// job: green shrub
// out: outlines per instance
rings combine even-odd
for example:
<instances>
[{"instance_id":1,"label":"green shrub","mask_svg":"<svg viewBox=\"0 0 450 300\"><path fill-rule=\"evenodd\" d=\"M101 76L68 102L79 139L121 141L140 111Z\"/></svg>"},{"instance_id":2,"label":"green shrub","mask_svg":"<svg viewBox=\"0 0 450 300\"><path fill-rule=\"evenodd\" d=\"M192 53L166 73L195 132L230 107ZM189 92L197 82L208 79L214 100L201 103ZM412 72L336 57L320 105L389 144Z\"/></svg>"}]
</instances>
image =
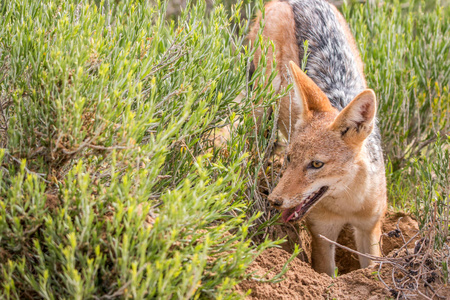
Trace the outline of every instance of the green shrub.
<instances>
[{"instance_id":1,"label":"green shrub","mask_svg":"<svg viewBox=\"0 0 450 300\"><path fill-rule=\"evenodd\" d=\"M205 2L189 5L175 22L164 19L165 2L151 5L148 1L84 2L18 0L2 2L0 24L0 63L3 73L1 79L3 165L0 189L0 279L3 298L33 297L50 299L73 298L152 298L169 299L206 297L219 299L236 297L233 286L247 276L244 271L260 251L277 243L267 240L258 245L252 243L250 229L258 215L248 212L248 179L256 172L247 153L252 151L253 120L250 113L252 108L266 109L276 98L271 87L247 80L247 66L252 56L245 43L245 34L250 22L240 20L241 2L235 6L230 17L219 4L205 17ZM240 122L226 145L214 147L215 129L236 121ZM255 87L240 103L232 100L250 84ZM262 63L255 73L257 78L266 71ZM259 99L266 100L258 106Z\"/></svg>"},{"instance_id":2,"label":"green shrub","mask_svg":"<svg viewBox=\"0 0 450 300\"><path fill-rule=\"evenodd\" d=\"M414 172L412 179L413 186L417 189L414 194L416 200L412 204L415 215L421 227L425 228L430 225L436 233L436 245L439 249L446 242L449 235L450 225L450 201L449 188L450 180L449 176L450 170L450 158L449 154L450 142L450 137L443 140L440 136L434 146L434 152L436 156L432 158L422 157L415 160L412 168Z\"/></svg>"},{"instance_id":3,"label":"green shrub","mask_svg":"<svg viewBox=\"0 0 450 300\"><path fill-rule=\"evenodd\" d=\"M435 172L436 167L446 169L444 152L448 147L445 136L450 133L450 96L449 92L450 68L450 7L441 5L432 1L424 2L411 0L402 2L386 3L374 5L358 5L344 6L343 11L355 36L365 64L365 72L369 86L375 90L379 100L378 118L386 156L389 200L393 207L411 211L417 216L422 228L431 220L432 203L436 200L435 192L439 194L439 211L449 204L446 180L431 181L430 176L443 176ZM439 214L438 222L448 223L448 214ZM439 136L443 137L441 141L437 141Z\"/></svg>"},{"instance_id":4,"label":"green shrub","mask_svg":"<svg viewBox=\"0 0 450 300\"><path fill-rule=\"evenodd\" d=\"M166 2L162 1L85 1L80 2L16 0L0 2L0 134L2 170L0 174L0 294L2 298L161 298L235 298L234 285L244 278L247 265L263 250L278 243L259 235L260 245L251 240L277 219L265 213L268 209L261 187L267 179L266 171L276 135L275 116L255 132L252 109L277 112L275 101L281 96L274 93L271 85L263 86L267 65L264 56L251 81L247 76L252 54L244 40L250 21L241 19L245 5L240 1L228 12L218 3L207 14L205 2L189 3L178 18L165 19ZM354 32L364 60L369 86L375 89L380 100L379 118L388 164L388 185L391 202L397 207L407 207L416 212L423 227L435 221L443 237L448 234L448 175L442 162L448 162L449 98L449 7L422 12L420 3L410 2L408 8L397 2L377 6L355 4L344 7L344 13ZM217 130L230 124L230 139L221 146L216 143ZM262 7L262 0L245 6L245 15L249 16ZM243 90L247 93L240 102L233 101Z\"/></svg>"},{"instance_id":5,"label":"green shrub","mask_svg":"<svg viewBox=\"0 0 450 300\"><path fill-rule=\"evenodd\" d=\"M430 11L423 11L423 6L430 6L418 1L412 0L405 3L398 2L373 5L362 5L344 6L343 10L357 41L365 66L365 73L369 86L375 90L379 101L378 117L383 140L384 149L395 171L404 167L420 154L432 154L434 146L426 147L434 142L439 134L443 135L450 133L450 96L449 91L450 71L450 7L444 8L437 4Z\"/></svg>"}]
</instances>

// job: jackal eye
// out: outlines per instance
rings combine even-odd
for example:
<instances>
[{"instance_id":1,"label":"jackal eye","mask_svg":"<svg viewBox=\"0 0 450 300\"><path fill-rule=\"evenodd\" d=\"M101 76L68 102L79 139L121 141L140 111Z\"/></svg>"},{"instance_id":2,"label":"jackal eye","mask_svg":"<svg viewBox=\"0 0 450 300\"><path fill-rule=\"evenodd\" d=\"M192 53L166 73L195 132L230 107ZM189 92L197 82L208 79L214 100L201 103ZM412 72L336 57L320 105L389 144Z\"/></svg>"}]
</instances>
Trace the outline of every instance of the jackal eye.
<instances>
[{"instance_id":1,"label":"jackal eye","mask_svg":"<svg viewBox=\"0 0 450 300\"><path fill-rule=\"evenodd\" d=\"M309 165L310 168L315 169L319 169L323 167L324 163L320 161L316 160L314 161L312 161Z\"/></svg>"},{"instance_id":2,"label":"jackal eye","mask_svg":"<svg viewBox=\"0 0 450 300\"><path fill-rule=\"evenodd\" d=\"M291 161L291 156L289 155L287 155L286 159L289 164Z\"/></svg>"}]
</instances>

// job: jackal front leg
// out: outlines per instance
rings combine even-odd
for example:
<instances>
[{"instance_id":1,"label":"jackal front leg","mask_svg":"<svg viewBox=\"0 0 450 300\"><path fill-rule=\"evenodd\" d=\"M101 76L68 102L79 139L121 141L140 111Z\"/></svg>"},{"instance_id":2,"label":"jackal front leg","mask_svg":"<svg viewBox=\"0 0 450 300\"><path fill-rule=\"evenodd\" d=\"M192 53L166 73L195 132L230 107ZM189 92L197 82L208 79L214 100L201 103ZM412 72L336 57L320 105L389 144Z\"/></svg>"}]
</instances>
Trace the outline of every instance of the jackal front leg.
<instances>
[{"instance_id":1,"label":"jackal front leg","mask_svg":"<svg viewBox=\"0 0 450 300\"><path fill-rule=\"evenodd\" d=\"M319 234L325 236L331 240L336 241L340 232L343 227L344 223L338 222L340 223L325 222L322 220L319 222L308 222L308 226L311 232L312 236L312 265L315 270L320 273L325 273L333 277L335 273L335 246L332 244L319 237Z\"/></svg>"},{"instance_id":2,"label":"jackal front leg","mask_svg":"<svg viewBox=\"0 0 450 300\"><path fill-rule=\"evenodd\" d=\"M380 256L380 245L379 245L381 233L381 222L377 221L373 227L369 228L365 228L362 226L355 226L355 239L357 250L362 253L369 254L376 256ZM372 262L368 257L359 256L359 259L361 268L365 268L369 266Z\"/></svg>"}]
</instances>

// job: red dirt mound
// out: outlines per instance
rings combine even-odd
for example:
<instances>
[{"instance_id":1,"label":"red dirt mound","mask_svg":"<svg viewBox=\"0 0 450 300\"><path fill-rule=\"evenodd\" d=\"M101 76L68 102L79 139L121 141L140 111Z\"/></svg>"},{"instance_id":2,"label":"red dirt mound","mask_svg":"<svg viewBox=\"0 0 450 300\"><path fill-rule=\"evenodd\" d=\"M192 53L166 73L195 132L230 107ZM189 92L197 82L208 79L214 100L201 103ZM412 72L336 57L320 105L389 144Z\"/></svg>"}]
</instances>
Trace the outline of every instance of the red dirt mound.
<instances>
[{"instance_id":1,"label":"red dirt mound","mask_svg":"<svg viewBox=\"0 0 450 300\"><path fill-rule=\"evenodd\" d=\"M400 248L404 243L403 238L406 242L417 234L419 230L417 222L409 216L401 212L396 213L387 213L383 222L382 231L384 234L381 241L382 247L381 247L383 255L387 255L395 249ZM355 270L359 269L359 261L357 255L337 247L336 252L336 264L340 274L345 274ZM356 250L356 247L353 236L353 231L350 226L346 226L340 235L337 242L350 248ZM409 245L414 245L414 242L420 238L417 237L411 241Z\"/></svg>"},{"instance_id":2,"label":"red dirt mound","mask_svg":"<svg viewBox=\"0 0 450 300\"><path fill-rule=\"evenodd\" d=\"M359 270L339 277L334 279L324 274L320 274L316 272L306 263L298 259L294 259L290 264L290 268L285 275L286 279L278 283L263 283L253 280L248 280L243 282L237 287L238 291L244 293L251 288L251 292L247 299L331 299L335 298L340 299L383 299L389 296L389 292L384 287L381 282L374 280L372 273L375 269L370 269ZM264 276L267 272L267 278L271 278L281 271L284 263L291 255L282 249L273 248L266 251L256 259L249 270L259 276Z\"/></svg>"},{"instance_id":3,"label":"red dirt mound","mask_svg":"<svg viewBox=\"0 0 450 300\"><path fill-rule=\"evenodd\" d=\"M338 250L336 258L337 266L341 275L334 279L324 274L319 274L312 269L309 264L296 257L290 264L290 268L285 275L284 280L278 283L266 283L261 280L245 280L237 286L237 290L243 294L250 290L250 294L247 299L367 299L383 299L393 297L377 276L378 266L365 269L358 269L359 265L356 255L349 254L346 250ZM382 239L382 245L383 253L387 254L400 247L407 241L416 235L418 231L417 222L410 217L402 213L394 213L386 216L383 226L384 235ZM283 249L275 248L269 249L262 253L249 268L249 272L254 272L253 276L261 277L265 275L264 279L269 279L278 274L289 257L293 238L292 233L288 235L288 243L283 245ZM355 248L350 226L341 235L338 241L346 246ZM300 238L301 246L308 248L309 242L304 241L307 235L301 226L296 226L295 230ZM298 256L306 261L310 255L310 249L305 249L304 254ZM409 245L414 246L414 239Z\"/></svg>"}]
</instances>

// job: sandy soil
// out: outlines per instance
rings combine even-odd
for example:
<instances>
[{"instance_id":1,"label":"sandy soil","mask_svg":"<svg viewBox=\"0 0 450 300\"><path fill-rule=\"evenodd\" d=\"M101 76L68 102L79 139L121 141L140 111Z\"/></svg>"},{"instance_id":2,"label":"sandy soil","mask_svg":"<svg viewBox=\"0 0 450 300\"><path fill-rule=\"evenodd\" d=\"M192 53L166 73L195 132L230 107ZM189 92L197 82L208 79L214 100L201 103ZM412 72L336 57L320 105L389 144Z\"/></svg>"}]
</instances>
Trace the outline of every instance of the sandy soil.
<instances>
[{"instance_id":1,"label":"sandy soil","mask_svg":"<svg viewBox=\"0 0 450 300\"><path fill-rule=\"evenodd\" d=\"M308 263L311 251L307 231L300 225L288 232L285 228L278 228L278 232L285 232L288 236L288 242L284 244L282 248L275 248L269 249L262 253L249 268L249 272L254 272L254 276L271 278L281 271L284 264L289 259L293 244L292 240L293 230L297 232L297 238L305 251L290 263L290 267L283 281L276 283L266 283L256 280L246 280L237 286L237 290L243 294L249 293L246 299L368 299L387 299L395 297L377 277L378 265L365 269L358 269L359 265L356 255L350 254L344 250L337 251L336 260L340 275L334 279L326 275L315 272ZM387 215L383 227L382 249L384 254L390 253L404 245L403 239L407 241L418 232L417 222L410 217L400 213ZM340 236L338 242L354 249L354 244L351 229L347 228ZM389 267L383 267L382 276L388 285L392 283ZM450 298L450 287L443 286L440 290L440 294ZM397 226L403 234L403 238L399 232ZM410 247L415 247L413 241ZM412 297L412 299L422 299L418 298Z\"/></svg>"}]
</instances>

